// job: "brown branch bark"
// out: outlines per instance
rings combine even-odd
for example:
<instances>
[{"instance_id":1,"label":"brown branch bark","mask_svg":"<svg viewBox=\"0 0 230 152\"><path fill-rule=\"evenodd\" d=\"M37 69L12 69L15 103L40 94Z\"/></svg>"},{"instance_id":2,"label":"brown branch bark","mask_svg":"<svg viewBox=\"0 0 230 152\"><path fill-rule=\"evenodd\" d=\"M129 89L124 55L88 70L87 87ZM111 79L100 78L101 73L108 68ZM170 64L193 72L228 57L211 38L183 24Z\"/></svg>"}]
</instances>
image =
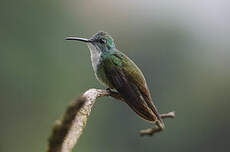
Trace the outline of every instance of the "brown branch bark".
<instances>
[{"instance_id":1,"label":"brown branch bark","mask_svg":"<svg viewBox=\"0 0 230 152\"><path fill-rule=\"evenodd\" d=\"M119 93L109 90L93 89L89 89L82 95L75 100L67 109L62 120L58 120L53 128L49 141L47 152L71 152L74 147L77 143L86 125L86 123L91 111L91 109L95 102L98 97L109 96L119 100L124 101L120 96ZM142 131L141 135L149 135L154 133L155 132L159 132L159 130L151 128L150 130L146 130ZM173 113L169 113L167 114L162 114L161 117L164 118L168 118L170 117L172 118L176 115Z\"/></svg>"}]
</instances>

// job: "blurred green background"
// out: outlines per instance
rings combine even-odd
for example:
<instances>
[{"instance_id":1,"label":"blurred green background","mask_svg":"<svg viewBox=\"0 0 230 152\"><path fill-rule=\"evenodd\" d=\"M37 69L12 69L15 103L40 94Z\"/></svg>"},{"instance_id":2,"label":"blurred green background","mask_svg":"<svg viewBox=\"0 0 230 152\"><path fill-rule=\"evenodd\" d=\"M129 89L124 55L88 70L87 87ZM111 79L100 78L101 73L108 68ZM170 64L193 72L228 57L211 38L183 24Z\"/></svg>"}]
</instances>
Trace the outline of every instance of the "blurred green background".
<instances>
[{"instance_id":1,"label":"blurred green background","mask_svg":"<svg viewBox=\"0 0 230 152\"><path fill-rule=\"evenodd\" d=\"M114 38L117 48L134 60L144 73L156 105L161 113L175 110L177 114L175 119L165 120L166 126L165 131L153 137L139 137L138 131L152 126L139 118L127 105L107 97L99 99L94 106L86 127L74 151L91 152L111 151L109 152L126 151L138 152L143 151L149 152L169 151L173 152L184 151L188 152L201 151L229 151L230 123L229 119L230 113L230 21L230 3L226 0L183 1L159 0L154 1L144 0L129 0L125 1L119 0L114 1L108 0L97 1L93 0L84 0L80 1L74 0L59 1L31 0L0 0L0 99L0 152L38 152L45 151L48 138L55 120L60 118L68 104L76 97L90 88L104 88L97 81L92 70L89 51L85 44L77 42L64 41L65 36L76 36L89 38L93 34L100 30L108 31Z\"/></svg>"}]
</instances>

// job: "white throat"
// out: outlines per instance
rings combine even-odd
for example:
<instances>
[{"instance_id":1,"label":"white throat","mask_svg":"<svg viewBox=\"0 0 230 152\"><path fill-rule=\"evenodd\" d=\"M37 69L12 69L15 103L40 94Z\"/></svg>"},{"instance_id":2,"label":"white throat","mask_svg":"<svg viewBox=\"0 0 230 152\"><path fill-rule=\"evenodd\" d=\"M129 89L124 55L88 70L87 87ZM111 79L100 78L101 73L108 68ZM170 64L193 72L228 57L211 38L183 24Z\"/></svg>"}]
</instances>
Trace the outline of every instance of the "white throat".
<instances>
[{"instance_id":1,"label":"white throat","mask_svg":"<svg viewBox=\"0 0 230 152\"><path fill-rule=\"evenodd\" d=\"M90 51L92 64L94 72L98 71L97 70L97 66L100 62L100 60L101 52L97 50L97 48L93 45L89 43L88 46L88 47Z\"/></svg>"}]
</instances>

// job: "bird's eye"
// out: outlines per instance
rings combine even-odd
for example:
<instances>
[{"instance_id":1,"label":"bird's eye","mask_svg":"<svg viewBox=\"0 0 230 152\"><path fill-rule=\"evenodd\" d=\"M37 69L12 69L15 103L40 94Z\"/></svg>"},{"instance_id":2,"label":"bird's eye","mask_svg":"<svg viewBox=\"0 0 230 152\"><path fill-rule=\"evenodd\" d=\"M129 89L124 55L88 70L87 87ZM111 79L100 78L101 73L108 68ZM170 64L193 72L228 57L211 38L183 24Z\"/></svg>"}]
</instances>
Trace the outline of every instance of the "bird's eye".
<instances>
[{"instance_id":1,"label":"bird's eye","mask_svg":"<svg viewBox=\"0 0 230 152\"><path fill-rule=\"evenodd\" d=\"M103 39L103 38L99 40L101 42L99 43L106 44L106 39Z\"/></svg>"}]
</instances>

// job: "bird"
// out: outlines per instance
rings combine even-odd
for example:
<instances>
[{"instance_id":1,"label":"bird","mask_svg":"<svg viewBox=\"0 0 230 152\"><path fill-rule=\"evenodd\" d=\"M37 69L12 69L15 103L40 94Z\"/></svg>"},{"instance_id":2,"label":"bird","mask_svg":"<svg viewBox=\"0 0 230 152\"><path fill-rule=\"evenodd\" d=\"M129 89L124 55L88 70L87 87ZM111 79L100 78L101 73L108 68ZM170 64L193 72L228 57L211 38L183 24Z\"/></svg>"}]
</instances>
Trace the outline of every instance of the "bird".
<instances>
[{"instance_id":1,"label":"bird","mask_svg":"<svg viewBox=\"0 0 230 152\"><path fill-rule=\"evenodd\" d=\"M66 37L65 40L74 40L83 42L87 43L90 52L93 70L94 70L96 78L100 82L110 90L114 90L119 93L119 94L133 111L134 111L143 119L151 123L155 123L159 124L160 128L164 129L164 124L156 107L153 102L147 83L144 76L142 72L134 62L130 58L120 51L115 47L115 43L112 37L108 33L103 31L99 31L90 38L89 39L85 38L73 37Z\"/></svg>"}]
</instances>

